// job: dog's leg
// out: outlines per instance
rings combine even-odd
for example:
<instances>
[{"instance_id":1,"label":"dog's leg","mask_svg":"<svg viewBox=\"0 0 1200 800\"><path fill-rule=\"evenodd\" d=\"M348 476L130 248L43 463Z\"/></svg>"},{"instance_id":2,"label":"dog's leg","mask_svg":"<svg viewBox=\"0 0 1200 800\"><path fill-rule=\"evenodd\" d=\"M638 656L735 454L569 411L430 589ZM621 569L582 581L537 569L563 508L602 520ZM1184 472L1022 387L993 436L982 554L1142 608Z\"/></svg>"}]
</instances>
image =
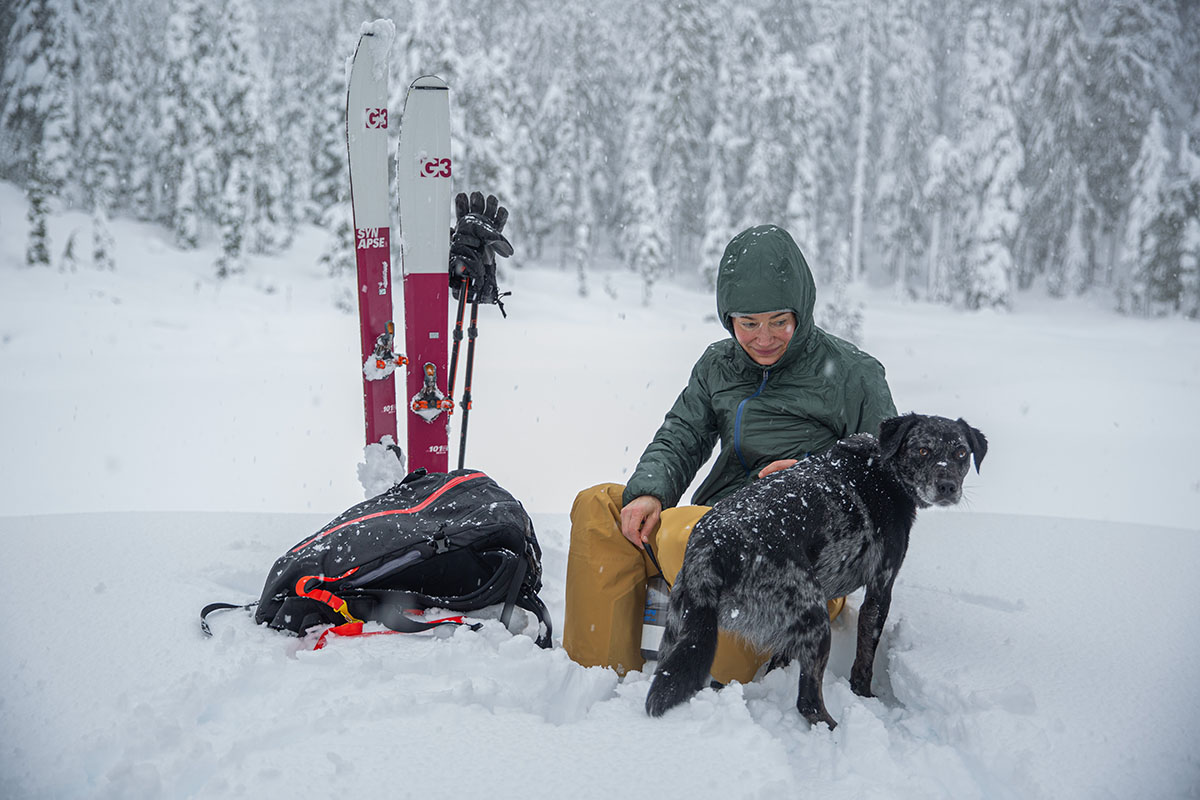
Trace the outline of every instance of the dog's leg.
<instances>
[{"instance_id":1,"label":"dog's leg","mask_svg":"<svg viewBox=\"0 0 1200 800\"><path fill-rule=\"evenodd\" d=\"M716 652L718 632L718 614L715 606L698 603L688 592L686 585L677 581L672 597L658 665L646 699L646 711L652 716L660 716L671 708L685 701L708 684L708 677Z\"/></svg>"},{"instance_id":2,"label":"dog's leg","mask_svg":"<svg viewBox=\"0 0 1200 800\"><path fill-rule=\"evenodd\" d=\"M764 674L778 669L785 669L790 663L790 658L778 653L771 656Z\"/></svg>"},{"instance_id":3,"label":"dog's leg","mask_svg":"<svg viewBox=\"0 0 1200 800\"><path fill-rule=\"evenodd\" d=\"M785 657L796 660L800 666L800 672L797 703L798 711L812 726L824 721L831 729L836 728L836 722L829 714L823 702L822 682L830 651L831 633L827 609L823 601L804 609L789 627L787 633L790 640Z\"/></svg>"},{"instance_id":4,"label":"dog's leg","mask_svg":"<svg viewBox=\"0 0 1200 800\"><path fill-rule=\"evenodd\" d=\"M886 580L876 585L868 585L863 604L859 612L856 656L852 667L850 683L853 692L864 697L874 697L871 688L875 655L890 608L891 598L895 575L894 571Z\"/></svg>"}]
</instances>

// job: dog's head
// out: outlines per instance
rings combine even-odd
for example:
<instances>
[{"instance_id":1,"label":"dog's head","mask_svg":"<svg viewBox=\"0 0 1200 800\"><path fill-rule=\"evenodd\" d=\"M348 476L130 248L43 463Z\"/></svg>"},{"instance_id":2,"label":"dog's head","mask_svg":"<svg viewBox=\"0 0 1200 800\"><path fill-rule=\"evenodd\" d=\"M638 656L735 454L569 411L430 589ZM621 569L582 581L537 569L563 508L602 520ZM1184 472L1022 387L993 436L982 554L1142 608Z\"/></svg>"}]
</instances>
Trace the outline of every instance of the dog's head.
<instances>
[{"instance_id":1,"label":"dog's head","mask_svg":"<svg viewBox=\"0 0 1200 800\"><path fill-rule=\"evenodd\" d=\"M878 438L882 457L903 484L907 486L922 506L955 504L961 499L963 479L969 470L970 459L972 455L977 472L987 450L987 440L981 432L964 421L910 413L881 422Z\"/></svg>"}]
</instances>

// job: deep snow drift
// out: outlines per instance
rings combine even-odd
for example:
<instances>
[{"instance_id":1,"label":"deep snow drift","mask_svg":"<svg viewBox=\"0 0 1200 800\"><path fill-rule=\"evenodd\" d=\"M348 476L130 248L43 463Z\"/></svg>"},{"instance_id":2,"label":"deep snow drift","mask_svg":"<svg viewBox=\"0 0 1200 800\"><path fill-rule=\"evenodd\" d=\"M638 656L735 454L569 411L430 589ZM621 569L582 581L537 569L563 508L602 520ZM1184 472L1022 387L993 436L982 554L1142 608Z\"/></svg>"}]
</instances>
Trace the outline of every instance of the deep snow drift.
<instances>
[{"instance_id":1,"label":"deep snow drift","mask_svg":"<svg viewBox=\"0 0 1200 800\"><path fill-rule=\"evenodd\" d=\"M15 189L0 183L0 402L6 452L0 462L0 523L9 611L0 623L0 797L274 797L312 791L395 797L681 797L1200 798L1200 622L1199 465L1200 327L1187 322L1127 320L1081 302L1030 302L1010 315L961 313L858 289L866 305L866 348L885 362L898 408L965 417L986 432L992 445L963 510L926 512L918 519L876 669L875 700L848 691L857 596L838 623L824 694L840 728L809 730L794 710L795 674L790 670L700 696L658 721L644 716L645 676L582 668L489 620L482 630L337 641L317 653L234 612L214 618L215 639L201 638L195 614L209 600L253 600L274 557L362 497L355 466L363 459L356 321L332 309L333 285L314 266L320 237L309 231L288 258L252 260L248 276L219 285L208 279L216 252L178 253L155 228L116 221L117 273L21 269L24 207ZM708 294L662 286L651 309L639 306L640 287L579 299L571 275L532 265L509 274L509 320L484 309L467 462L491 473L532 511L545 552L546 600L561 626L569 506L575 490L630 470L705 344L720 335ZM50 228L59 241L87 218L64 214Z\"/></svg>"}]
</instances>

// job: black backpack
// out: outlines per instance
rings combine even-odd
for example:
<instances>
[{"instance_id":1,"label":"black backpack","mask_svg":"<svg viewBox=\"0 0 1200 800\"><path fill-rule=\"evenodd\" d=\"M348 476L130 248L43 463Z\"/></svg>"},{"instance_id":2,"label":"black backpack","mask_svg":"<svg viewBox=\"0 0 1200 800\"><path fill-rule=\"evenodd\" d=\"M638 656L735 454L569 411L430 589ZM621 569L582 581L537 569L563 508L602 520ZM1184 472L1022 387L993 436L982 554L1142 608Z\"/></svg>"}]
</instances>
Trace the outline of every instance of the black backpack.
<instances>
[{"instance_id":1,"label":"black backpack","mask_svg":"<svg viewBox=\"0 0 1200 800\"><path fill-rule=\"evenodd\" d=\"M436 608L465 612L503 603L502 622L507 626L514 606L533 612L543 627L536 643L542 648L551 647L552 627L549 613L537 594L541 588L541 552L531 520L521 504L483 472L467 470L431 474L421 469L387 491L344 512L320 530L295 545L274 563L255 609L255 622L299 634L316 625L376 621L395 631L416 633L442 623L416 621L403 612ZM205 617L213 610L242 607L215 603L201 611L202 628L209 633Z\"/></svg>"}]
</instances>

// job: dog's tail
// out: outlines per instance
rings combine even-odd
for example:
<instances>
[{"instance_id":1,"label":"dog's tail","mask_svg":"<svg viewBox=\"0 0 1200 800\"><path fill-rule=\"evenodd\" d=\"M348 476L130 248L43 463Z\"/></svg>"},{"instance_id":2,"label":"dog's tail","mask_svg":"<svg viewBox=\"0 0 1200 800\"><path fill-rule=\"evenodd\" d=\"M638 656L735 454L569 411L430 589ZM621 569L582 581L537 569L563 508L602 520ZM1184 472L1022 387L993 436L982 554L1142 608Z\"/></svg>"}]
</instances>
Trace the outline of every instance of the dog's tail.
<instances>
[{"instance_id":1,"label":"dog's tail","mask_svg":"<svg viewBox=\"0 0 1200 800\"><path fill-rule=\"evenodd\" d=\"M646 699L646 712L652 716L660 716L671 708L684 702L706 685L717 647L718 625L718 611L714 604L702 602L689 591L686 582L678 580L672 593L662 645L660 660Z\"/></svg>"}]
</instances>

